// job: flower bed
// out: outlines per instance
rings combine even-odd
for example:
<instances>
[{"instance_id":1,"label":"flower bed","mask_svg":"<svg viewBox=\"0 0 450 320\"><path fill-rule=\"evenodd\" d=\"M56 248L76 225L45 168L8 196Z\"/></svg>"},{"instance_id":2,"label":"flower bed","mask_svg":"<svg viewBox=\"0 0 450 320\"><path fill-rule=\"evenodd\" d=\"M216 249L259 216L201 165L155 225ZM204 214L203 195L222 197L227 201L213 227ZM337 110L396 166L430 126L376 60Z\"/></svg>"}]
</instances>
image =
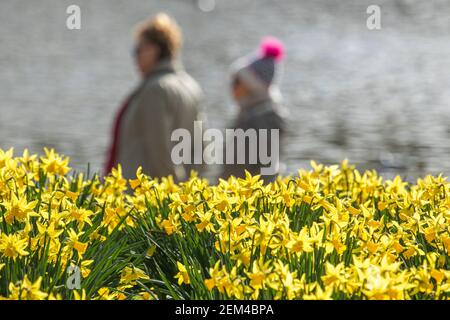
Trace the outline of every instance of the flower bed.
<instances>
[{"instance_id":1,"label":"flower bed","mask_svg":"<svg viewBox=\"0 0 450 320\"><path fill-rule=\"evenodd\" d=\"M154 181L138 171L136 179L128 181L122 178L120 166L104 179L71 173L68 159L48 149L42 157L25 153L20 157L13 157L13 151L0 151L0 297L11 299L443 299L449 297L450 287L449 254L450 246L450 185L442 176L419 179L415 185L408 184L397 178L386 182L373 171L360 173L344 161L341 166L326 167L312 162L313 171L298 170L298 176L281 178L273 184L265 185L257 177L233 178L213 186L193 175L188 182L176 184L169 178Z\"/></svg>"}]
</instances>

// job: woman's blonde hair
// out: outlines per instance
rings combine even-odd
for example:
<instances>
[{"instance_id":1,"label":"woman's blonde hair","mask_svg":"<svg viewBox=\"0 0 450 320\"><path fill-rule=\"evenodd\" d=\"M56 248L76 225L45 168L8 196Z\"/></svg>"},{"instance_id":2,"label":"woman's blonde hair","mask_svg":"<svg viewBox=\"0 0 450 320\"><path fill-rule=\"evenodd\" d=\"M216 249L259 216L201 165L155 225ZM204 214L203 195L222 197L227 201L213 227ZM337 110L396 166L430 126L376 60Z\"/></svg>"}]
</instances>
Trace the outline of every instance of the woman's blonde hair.
<instances>
[{"instance_id":1,"label":"woman's blonde hair","mask_svg":"<svg viewBox=\"0 0 450 320\"><path fill-rule=\"evenodd\" d=\"M160 59L176 57L182 45L182 35L180 27L175 20L165 13L159 13L154 17L142 22L136 27L135 34L136 41L137 40L141 39L157 45L160 49Z\"/></svg>"}]
</instances>

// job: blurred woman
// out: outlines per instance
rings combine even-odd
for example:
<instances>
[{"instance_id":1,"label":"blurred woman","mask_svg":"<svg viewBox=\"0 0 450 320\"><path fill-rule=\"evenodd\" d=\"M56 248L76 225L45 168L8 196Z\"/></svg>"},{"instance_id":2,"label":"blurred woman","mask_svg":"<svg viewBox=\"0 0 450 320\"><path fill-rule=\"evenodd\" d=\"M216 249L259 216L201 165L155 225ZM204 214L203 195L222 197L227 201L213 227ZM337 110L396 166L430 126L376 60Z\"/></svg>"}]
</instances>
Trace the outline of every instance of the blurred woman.
<instances>
[{"instance_id":1,"label":"blurred woman","mask_svg":"<svg viewBox=\"0 0 450 320\"><path fill-rule=\"evenodd\" d=\"M244 177L246 169L253 175L261 175L265 182L272 182L280 172L280 144L286 128L286 111L279 103L281 96L275 83L280 71L280 63L284 57L284 45L274 37L268 37L262 41L258 52L240 59L232 65L232 95L239 108L239 112L233 126L234 131L241 129L245 131L252 129L256 130L257 142L246 139L243 148L239 148L239 141L232 141L232 147L227 145L225 153L229 153L230 149L234 151L234 162L225 164L221 177L225 179L232 175L236 177ZM269 164L275 169L265 175L263 168L268 166L265 160L260 156L266 154L276 163ZM280 140L274 141L274 129L278 132ZM239 156L245 156L245 163L240 163ZM260 129L266 129L267 135L262 135ZM275 149L273 142L279 143ZM252 162L252 158L258 160ZM249 133L247 137L252 137Z\"/></svg>"},{"instance_id":2,"label":"blurred woman","mask_svg":"<svg viewBox=\"0 0 450 320\"><path fill-rule=\"evenodd\" d=\"M182 128L194 133L194 122L199 119L199 108L203 95L199 86L195 80L187 74L178 59L182 41L181 30L175 21L166 14L161 13L153 18L143 22L138 26L135 37L135 47L134 51L136 65L142 77L142 81L136 90L131 94L117 114L113 130L112 141L105 169L105 175L120 163L122 167L124 178L133 178L139 166L143 168L142 172L154 178L172 175L176 182L187 179L191 170L201 171L199 167L194 166L190 163L175 165L171 158L172 146L171 135L174 130Z\"/></svg>"}]
</instances>

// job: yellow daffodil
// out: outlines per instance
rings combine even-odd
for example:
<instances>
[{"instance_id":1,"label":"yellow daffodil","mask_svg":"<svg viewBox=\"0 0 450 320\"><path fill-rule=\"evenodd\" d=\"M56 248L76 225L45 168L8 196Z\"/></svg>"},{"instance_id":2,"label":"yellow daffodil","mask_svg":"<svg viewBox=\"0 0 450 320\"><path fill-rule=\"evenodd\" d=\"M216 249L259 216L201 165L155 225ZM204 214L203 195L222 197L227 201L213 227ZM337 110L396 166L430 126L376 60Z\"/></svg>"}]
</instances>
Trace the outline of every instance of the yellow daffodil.
<instances>
[{"instance_id":1,"label":"yellow daffodil","mask_svg":"<svg viewBox=\"0 0 450 320\"><path fill-rule=\"evenodd\" d=\"M22 240L18 234L10 234L12 235L0 234L0 251L4 257L12 258L15 261L18 257L25 256L29 254L26 250L29 241L25 238Z\"/></svg>"},{"instance_id":2,"label":"yellow daffodil","mask_svg":"<svg viewBox=\"0 0 450 320\"><path fill-rule=\"evenodd\" d=\"M11 282L9 286L10 298L16 300L44 300L48 295L48 294L40 290L41 286L42 279L40 276L33 284L28 278L26 274L24 279L16 285Z\"/></svg>"},{"instance_id":3,"label":"yellow daffodil","mask_svg":"<svg viewBox=\"0 0 450 320\"><path fill-rule=\"evenodd\" d=\"M182 263L178 262L177 263L178 271L179 271L177 275L175 275L175 278L178 279L178 284L180 285L184 283L185 284L190 284L190 278L186 268Z\"/></svg>"}]
</instances>

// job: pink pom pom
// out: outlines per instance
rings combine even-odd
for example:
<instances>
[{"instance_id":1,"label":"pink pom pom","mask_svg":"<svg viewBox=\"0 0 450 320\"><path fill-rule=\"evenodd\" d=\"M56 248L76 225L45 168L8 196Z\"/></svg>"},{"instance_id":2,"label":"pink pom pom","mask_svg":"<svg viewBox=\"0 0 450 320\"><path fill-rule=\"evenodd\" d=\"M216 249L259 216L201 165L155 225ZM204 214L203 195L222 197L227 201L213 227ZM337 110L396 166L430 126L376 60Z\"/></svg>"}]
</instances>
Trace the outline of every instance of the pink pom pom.
<instances>
[{"instance_id":1,"label":"pink pom pom","mask_svg":"<svg viewBox=\"0 0 450 320\"><path fill-rule=\"evenodd\" d=\"M285 51L283 43L279 40L273 37L265 37L261 43L260 47L261 55L266 58L272 58L277 61L279 61L283 60L285 53Z\"/></svg>"}]
</instances>

